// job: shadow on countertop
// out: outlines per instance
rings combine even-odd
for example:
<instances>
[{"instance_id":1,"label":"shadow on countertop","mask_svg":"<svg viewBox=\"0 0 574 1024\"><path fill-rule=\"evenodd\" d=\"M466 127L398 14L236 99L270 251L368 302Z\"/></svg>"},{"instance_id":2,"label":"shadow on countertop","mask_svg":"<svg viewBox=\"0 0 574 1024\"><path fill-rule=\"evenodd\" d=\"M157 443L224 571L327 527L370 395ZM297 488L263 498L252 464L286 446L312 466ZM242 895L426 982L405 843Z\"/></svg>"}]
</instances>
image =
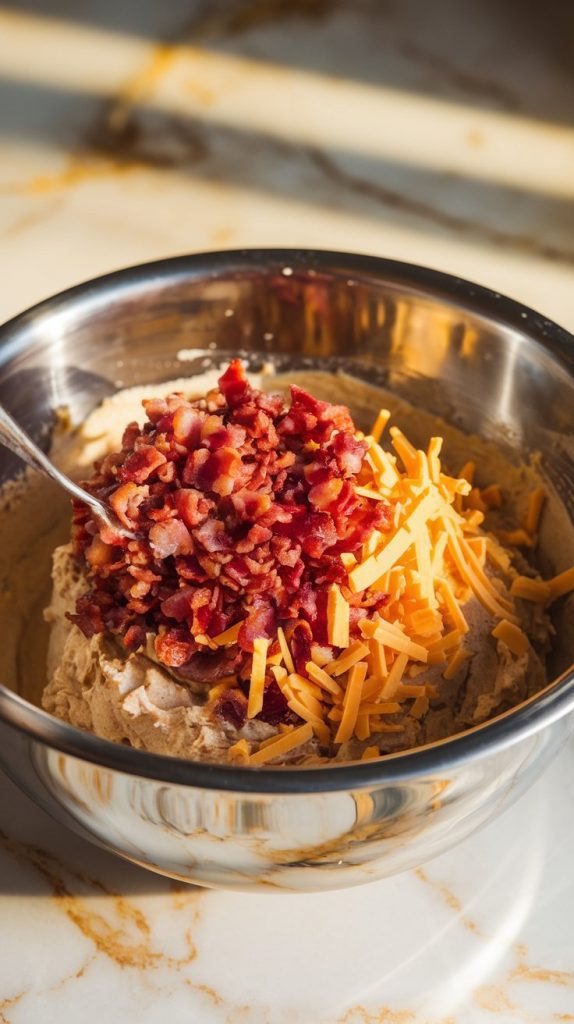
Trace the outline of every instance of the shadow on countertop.
<instances>
[{"instance_id":1,"label":"shadow on countertop","mask_svg":"<svg viewBox=\"0 0 574 1024\"><path fill-rule=\"evenodd\" d=\"M0 193L35 198L36 208L4 229L5 237L56 209L67 191L88 181L146 170L177 173L185 180L243 189L336 213L346 213L435 236L458 237L490 248L571 265L574 261L574 204L562 185L521 176L519 165L507 181L497 164L512 162L513 126L517 118L519 147L524 118L531 120L543 146L545 129L574 120L573 69L567 57L566 26L574 7L550 0L542 12L536 3L445 0L436 18L435 7L420 0L356 0L172 0L163 4L136 4L134 0L111 0L98 4L83 0L71 7L65 0L20 0L0 6L0 20L24 18L18 39L31 32L39 46L47 25L80 29L79 47L88 31L86 61L104 59L108 37L96 35L95 51L89 49L90 29L111 33L111 43L139 36L149 40L153 48L141 67L116 94L91 92L85 82L58 84L58 34L49 35L48 71L20 68L16 77L0 77L0 140L10 152L11 141L37 142L65 157L63 170L0 185ZM349 143L318 139L316 145L274 130L219 121L207 100L200 117L185 109L185 83L176 110L152 102L182 43L245 60L251 65L305 69L329 84L354 81L396 91L398 97L422 98L420 156L378 155ZM451 102L459 120L452 145L463 155L462 169L424 158L435 129L449 124ZM495 140L493 156L481 131L472 129L472 111L496 111L510 119L509 157ZM386 131L376 101L371 111L373 138ZM336 119L337 92L332 95L328 116ZM473 151L488 173L474 173ZM76 44L67 35L61 61ZM441 102L438 111L423 105L430 98ZM388 93L382 111L394 102Z\"/></svg>"},{"instance_id":2,"label":"shadow on countertop","mask_svg":"<svg viewBox=\"0 0 574 1024\"><path fill-rule=\"evenodd\" d=\"M171 43L196 43L214 51L234 53L303 69L492 110L503 110L551 123L574 124L572 41L574 30L574 6L559 0L548 0L543 5L535 0L444 0L438 5L418 0L170 0L159 4L129 0L105 0L99 3L82 0L70 5L69 0L6 0L0 10L41 19L52 18L87 29L94 28L115 34ZM342 27L324 44L324 33L338 18ZM550 73L554 83L540 87L542 78L547 84ZM361 41L371 44L362 52ZM378 43L373 54L372 38Z\"/></svg>"},{"instance_id":3,"label":"shadow on countertop","mask_svg":"<svg viewBox=\"0 0 574 1024\"><path fill-rule=\"evenodd\" d=\"M220 124L206 116L160 110L141 101L124 110L121 97L106 99L91 93L0 77L0 144L18 140L38 142L61 153L65 162L63 169L1 186L0 192L58 204L68 191L88 182L150 170L160 175L176 171L185 181L235 187L332 212L349 213L387 225L422 231L431 236L456 237L488 247L565 264L574 264L574 204L568 197L535 191L528 187L477 178L454 170L418 166L392 158L361 153L335 144L311 144L238 125ZM166 216L173 216L172 206L166 208Z\"/></svg>"}]
</instances>

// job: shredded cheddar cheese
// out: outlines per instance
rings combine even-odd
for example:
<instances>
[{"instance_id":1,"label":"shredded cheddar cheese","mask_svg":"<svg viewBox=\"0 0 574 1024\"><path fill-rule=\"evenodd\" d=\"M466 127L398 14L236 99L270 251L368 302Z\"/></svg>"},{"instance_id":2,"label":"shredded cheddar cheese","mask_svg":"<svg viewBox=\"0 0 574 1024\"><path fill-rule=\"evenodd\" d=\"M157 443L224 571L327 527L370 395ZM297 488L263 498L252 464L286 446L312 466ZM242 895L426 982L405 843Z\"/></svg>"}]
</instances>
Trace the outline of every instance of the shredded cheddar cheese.
<instances>
[{"instance_id":1,"label":"shredded cheddar cheese","mask_svg":"<svg viewBox=\"0 0 574 1024\"><path fill-rule=\"evenodd\" d=\"M551 585L540 580L524 576L517 576L513 581L510 590L512 596L525 600L545 604L550 601L552 594Z\"/></svg>"},{"instance_id":2,"label":"shredded cheddar cheese","mask_svg":"<svg viewBox=\"0 0 574 1024\"><path fill-rule=\"evenodd\" d=\"M397 702L388 702L370 703L366 701L363 701L360 706L360 713L370 715L393 714L401 711L401 705ZM363 697L365 693L365 686L363 689Z\"/></svg>"},{"instance_id":3,"label":"shredded cheddar cheese","mask_svg":"<svg viewBox=\"0 0 574 1024\"><path fill-rule=\"evenodd\" d=\"M496 535L504 544L511 546L531 548L533 545L533 540L529 533L524 528L519 528L512 530L497 530Z\"/></svg>"},{"instance_id":4,"label":"shredded cheddar cheese","mask_svg":"<svg viewBox=\"0 0 574 1024\"><path fill-rule=\"evenodd\" d=\"M325 671L329 674L337 676L346 672L365 657L369 652L367 645L357 640L346 649L337 659L325 666Z\"/></svg>"},{"instance_id":5,"label":"shredded cheddar cheese","mask_svg":"<svg viewBox=\"0 0 574 1024\"><path fill-rule=\"evenodd\" d=\"M217 650L217 645L213 639L205 634L196 634L195 639L198 644L209 647L210 650Z\"/></svg>"},{"instance_id":6,"label":"shredded cheddar cheese","mask_svg":"<svg viewBox=\"0 0 574 1024\"><path fill-rule=\"evenodd\" d=\"M278 626L277 635L283 659L288 672L293 674L295 668L290 650L283 629Z\"/></svg>"},{"instance_id":7,"label":"shredded cheddar cheese","mask_svg":"<svg viewBox=\"0 0 574 1024\"><path fill-rule=\"evenodd\" d=\"M408 654L402 652L396 659L382 688L380 696L383 701L391 700L395 696L404 674L408 660Z\"/></svg>"},{"instance_id":8,"label":"shredded cheddar cheese","mask_svg":"<svg viewBox=\"0 0 574 1024\"><path fill-rule=\"evenodd\" d=\"M469 629L466 619L455 596L452 588L449 582L445 578L441 578L437 581L440 589L440 593L444 600L445 607L454 627L462 633L467 633Z\"/></svg>"},{"instance_id":9,"label":"shredded cheddar cheese","mask_svg":"<svg viewBox=\"0 0 574 1024\"><path fill-rule=\"evenodd\" d=\"M385 409L381 409L371 430L370 435L376 443L378 442L390 418L391 414L389 410Z\"/></svg>"},{"instance_id":10,"label":"shredded cheddar cheese","mask_svg":"<svg viewBox=\"0 0 574 1024\"><path fill-rule=\"evenodd\" d=\"M551 601L566 594L574 589L574 567L573 567L556 576L548 582L551 594Z\"/></svg>"},{"instance_id":11,"label":"shredded cheddar cheese","mask_svg":"<svg viewBox=\"0 0 574 1024\"><path fill-rule=\"evenodd\" d=\"M222 678L219 682L210 688L208 694L208 698L209 702L213 702L224 692L236 684L236 676L227 676Z\"/></svg>"},{"instance_id":12,"label":"shredded cheddar cheese","mask_svg":"<svg viewBox=\"0 0 574 1024\"><path fill-rule=\"evenodd\" d=\"M345 648L349 646L349 607L348 603L343 596L337 584L333 584L329 591L327 609L327 615L328 637L329 643L335 646Z\"/></svg>"},{"instance_id":13,"label":"shredded cheddar cheese","mask_svg":"<svg viewBox=\"0 0 574 1024\"><path fill-rule=\"evenodd\" d=\"M350 672L343 704L343 712L340 724L335 737L335 743L340 744L350 739L355 727L361 699L363 684L366 676L367 666L364 661L353 665Z\"/></svg>"},{"instance_id":14,"label":"shredded cheddar cheese","mask_svg":"<svg viewBox=\"0 0 574 1024\"><path fill-rule=\"evenodd\" d=\"M364 750L361 756L361 760L371 760L376 758L380 756L380 751L378 747L374 746L367 746Z\"/></svg>"},{"instance_id":15,"label":"shredded cheddar cheese","mask_svg":"<svg viewBox=\"0 0 574 1024\"><path fill-rule=\"evenodd\" d=\"M449 680L453 678L471 655L470 651L466 650L460 645L455 651L448 661L446 669L443 672L443 678Z\"/></svg>"},{"instance_id":16,"label":"shredded cheddar cheese","mask_svg":"<svg viewBox=\"0 0 574 1024\"><path fill-rule=\"evenodd\" d=\"M304 724L296 728L288 725L264 742L254 754L236 743L233 756L254 765L267 763L312 739L331 749L355 738L360 744L381 733L402 733L409 714L413 720L425 718L432 700L440 697L441 685L424 681L429 666L439 666L445 681L453 679L473 653L464 645L469 629L464 606L474 596L496 621L491 633L518 657L528 650L529 640L522 630L515 600L537 602L545 606L574 589L574 567L547 581L516 575L506 548L482 528L485 513L502 505L503 495L497 483L481 489L475 485L476 464L468 461L457 478L446 475L441 466L442 437L430 438L426 452L416 448L395 425L389 429L394 456L378 443L390 417L387 410L381 410L366 441L367 449L354 493L385 505L386 526L371 531L354 550L341 553L337 580L328 587L326 604L326 642L311 642L304 669L297 672L285 631L279 626L271 656L268 639L255 640L248 700L248 719L261 711L266 677L276 682L289 707ZM522 526L496 534L507 545L531 546L539 525L546 493L540 487L531 493ZM218 647L237 642L241 622L211 640ZM379 757L379 746L366 745L361 758ZM208 692L212 701L227 688L218 684Z\"/></svg>"},{"instance_id":17,"label":"shredded cheddar cheese","mask_svg":"<svg viewBox=\"0 0 574 1024\"><path fill-rule=\"evenodd\" d=\"M306 723L301 726L289 732L284 733L276 739L274 743L270 743L250 756L249 764L255 766L260 766L278 757L283 756L288 752L304 744L310 740L313 734L312 724Z\"/></svg>"},{"instance_id":18,"label":"shredded cheddar cheese","mask_svg":"<svg viewBox=\"0 0 574 1024\"><path fill-rule=\"evenodd\" d=\"M250 748L246 739L242 739L228 748L228 757L231 762L242 765L248 764L250 761Z\"/></svg>"},{"instance_id":19,"label":"shredded cheddar cheese","mask_svg":"<svg viewBox=\"0 0 574 1024\"><path fill-rule=\"evenodd\" d=\"M399 457L402 461L409 475L416 476L417 466L417 455L416 450L397 426L390 428L390 434L392 439L392 443Z\"/></svg>"},{"instance_id":20,"label":"shredded cheddar cheese","mask_svg":"<svg viewBox=\"0 0 574 1024\"><path fill-rule=\"evenodd\" d=\"M492 631L492 635L505 643L513 654L520 656L527 652L529 645L528 639L522 630L514 623L509 622L508 620L502 619L495 627Z\"/></svg>"},{"instance_id":21,"label":"shredded cheddar cheese","mask_svg":"<svg viewBox=\"0 0 574 1024\"><path fill-rule=\"evenodd\" d=\"M252 664L247 713L247 718L253 718L261 711L263 704L263 697L265 678L267 650L269 646L269 639L260 637L255 639L253 643L254 650Z\"/></svg>"},{"instance_id":22,"label":"shredded cheddar cheese","mask_svg":"<svg viewBox=\"0 0 574 1024\"><path fill-rule=\"evenodd\" d=\"M287 670L282 666L271 666L271 672L280 687L282 683L286 682L288 678L288 674Z\"/></svg>"},{"instance_id":23,"label":"shredded cheddar cheese","mask_svg":"<svg viewBox=\"0 0 574 1024\"><path fill-rule=\"evenodd\" d=\"M306 663L306 670L310 679L333 696L341 696L343 692L341 686L336 682L331 677L327 672L312 661Z\"/></svg>"},{"instance_id":24,"label":"shredded cheddar cheese","mask_svg":"<svg viewBox=\"0 0 574 1024\"><path fill-rule=\"evenodd\" d=\"M438 484L440 481L441 465L439 457L442 449L443 441L442 437L432 437L429 442L427 453L427 457L429 469L429 474L431 479L434 484Z\"/></svg>"},{"instance_id":25,"label":"shredded cheddar cheese","mask_svg":"<svg viewBox=\"0 0 574 1024\"><path fill-rule=\"evenodd\" d=\"M213 638L213 643L217 646L229 646L237 642L242 623L243 622L239 622Z\"/></svg>"},{"instance_id":26,"label":"shredded cheddar cheese","mask_svg":"<svg viewBox=\"0 0 574 1024\"><path fill-rule=\"evenodd\" d=\"M429 698L424 694L416 697L410 711L411 715L416 718L421 718L425 715L429 708Z\"/></svg>"},{"instance_id":27,"label":"shredded cheddar cheese","mask_svg":"<svg viewBox=\"0 0 574 1024\"><path fill-rule=\"evenodd\" d=\"M467 461L462 467L459 472L458 476L468 482L472 487L474 480L476 469L476 464L472 461Z\"/></svg>"},{"instance_id":28,"label":"shredded cheddar cheese","mask_svg":"<svg viewBox=\"0 0 574 1024\"><path fill-rule=\"evenodd\" d=\"M481 494L483 503L489 508L501 508L503 501L503 496L500 486L496 484L492 484L482 489Z\"/></svg>"},{"instance_id":29,"label":"shredded cheddar cheese","mask_svg":"<svg viewBox=\"0 0 574 1024\"><path fill-rule=\"evenodd\" d=\"M384 646L374 637L369 640L369 666L371 672L380 683L387 676L388 672L387 663Z\"/></svg>"},{"instance_id":30,"label":"shredded cheddar cheese","mask_svg":"<svg viewBox=\"0 0 574 1024\"><path fill-rule=\"evenodd\" d=\"M542 487L533 490L529 497L528 505L524 521L524 527L529 534L533 534L537 531L543 506L546 498L546 493Z\"/></svg>"}]
</instances>

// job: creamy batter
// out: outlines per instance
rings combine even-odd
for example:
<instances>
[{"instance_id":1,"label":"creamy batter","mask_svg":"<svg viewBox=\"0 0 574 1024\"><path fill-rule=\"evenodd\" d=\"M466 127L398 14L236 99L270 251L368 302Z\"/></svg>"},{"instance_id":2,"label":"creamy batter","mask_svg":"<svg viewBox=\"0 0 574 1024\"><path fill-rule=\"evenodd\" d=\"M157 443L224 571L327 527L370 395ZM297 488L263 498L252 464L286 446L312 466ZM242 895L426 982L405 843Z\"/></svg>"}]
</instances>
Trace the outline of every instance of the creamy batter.
<instances>
[{"instance_id":1,"label":"creamy batter","mask_svg":"<svg viewBox=\"0 0 574 1024\"><path fill-rule=\"evenodd\" d=\"M128 656L113 639L99 634L90 640L64 617L87 584L68 544L56 547L53 560L53 596L45 614L51 630L48 659L48 683L43 696L43 706L53 714L102 737L153 752L203 761L225 761L228 748L242 738L260 742L277 731L263 721L249 720L239 731L226 721L216 721L205 708L205 687L193 687L150 656L151 647ZM407 716L405 728L399 733L384 733L368 740L385 753L431 742L454 734L486 720L526 699L546 684L543 660L549 637L549 620L540 607L518 601L523 627L532 640L525 655L513 656L504 642L491 636L495 621L474 597L463 607L470 629L465 641L472 655L450 681L441 680L442 665L426 668L416 681L440 682L440 695L422 719ZM395 420L421 446L435 433L447 434L446 458L456 469L470 457L476 457L485 477L480 484L504 478L507 516L513 517L536 476L530 467L513 468L503 461L496 447L465 436L396 399L354 379L322 373L252 381L257 386L276 391L296 382L319 398L348 405L359 427L368 428L377 409L384 403L392 409ZM124 391L105 401L66 444L65 462L84 467L119 445L123 429L130 420L142 418L140 400L179 390L192 397L203 394L216 383L217 372L201 378ZM317 759L318 749L314 738L280 762L311 763ZM343 760L358 758L367 744L354 738L340 746L335 758Z\"/></svg>"}]
</instances>

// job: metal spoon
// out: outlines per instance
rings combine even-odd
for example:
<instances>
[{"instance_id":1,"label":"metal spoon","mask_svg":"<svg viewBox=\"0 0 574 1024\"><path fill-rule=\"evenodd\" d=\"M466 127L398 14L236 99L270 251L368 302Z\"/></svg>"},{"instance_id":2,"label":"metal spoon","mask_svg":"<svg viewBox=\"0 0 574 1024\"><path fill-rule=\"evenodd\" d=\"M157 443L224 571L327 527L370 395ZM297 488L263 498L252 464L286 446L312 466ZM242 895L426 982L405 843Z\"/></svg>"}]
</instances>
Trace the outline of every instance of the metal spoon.
<instances>
[{"instance_id":1,"label":"metal spoon","mask_svg":"<svg viewBox=\"0 0 574 1024\"><path fill-rule=\"evenodd\" d=\"M16 421L11 416L0 404L0 443L4 445L33 468L47 475L73 496L88 505L98 520L123 537L129 539L135 539L136 535L125 527L106 504L86 491L58 469L54 465Z\"/></svg>"}]
</instances>

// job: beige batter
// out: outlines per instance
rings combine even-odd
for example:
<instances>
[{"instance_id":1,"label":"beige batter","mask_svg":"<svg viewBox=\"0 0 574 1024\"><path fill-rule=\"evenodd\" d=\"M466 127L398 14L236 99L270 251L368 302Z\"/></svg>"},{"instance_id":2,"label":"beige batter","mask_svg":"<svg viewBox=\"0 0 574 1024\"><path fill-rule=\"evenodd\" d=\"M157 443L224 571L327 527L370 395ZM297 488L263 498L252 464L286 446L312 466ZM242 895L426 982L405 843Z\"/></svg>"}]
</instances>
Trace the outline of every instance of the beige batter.
<instances>
[{"instance_id":1,"label":"beige batter","mask_svg":"<svg viewBox=\"0 0 574 1024\"><path fill-rule=\"evenodd\" d=\"M48 684L41 699L46 710L102 737L158 753L205 761L226 761L228 747L241 738L259 742L277 731L263 722L250 721L239 731L225 721L215 722L203 705L202 688L191 688L142 652L126 657L111 639L97 636L89 640L65 618L85 584L68 544L56 548L53 563L53 595L45 616L51 628L48 658ZM441 679L441 665L417 677L417 682L440 680L440 695L422 721L409 717L404 732L383 734L364 743L353 739L339 748L337 759L359 758L364 747L376 741L384 753L432 742L476 725L519 703L546 684L542 655L549 636L549 621L539 608L519 601L525 631L535 640L523 657L513 657L504 643L490 636L495 621L473 597L463 609L471 630L465 641L474 654L448 683ZM525 493L540 482L533 467L511 467L494 445L464 435L391 396L352 378L321 372L252 380L256 386L278 391L295 382L320 398L349 405L359 427L367 430L381 404L391 408L394 418L417 445L424 447L431 434L441 433L447 437L446 461L454 471L472 457L483 471L478 484L502 481L506 495L505 514L516 524ZM124 426L132 419L142 420L141 399L179 390L194 398L216 385L217 371L191 381L184 380L121 392L104 402L59 449L65 465L85 468L107 451L119 447ZM317 758L316 740L294 750L283 763L309 763Z\"/></svg>"}]
</instances>

